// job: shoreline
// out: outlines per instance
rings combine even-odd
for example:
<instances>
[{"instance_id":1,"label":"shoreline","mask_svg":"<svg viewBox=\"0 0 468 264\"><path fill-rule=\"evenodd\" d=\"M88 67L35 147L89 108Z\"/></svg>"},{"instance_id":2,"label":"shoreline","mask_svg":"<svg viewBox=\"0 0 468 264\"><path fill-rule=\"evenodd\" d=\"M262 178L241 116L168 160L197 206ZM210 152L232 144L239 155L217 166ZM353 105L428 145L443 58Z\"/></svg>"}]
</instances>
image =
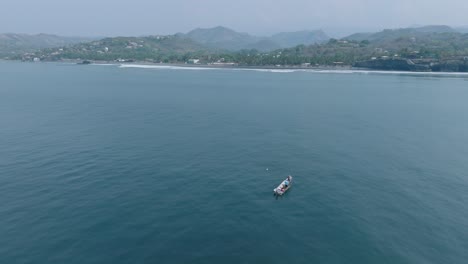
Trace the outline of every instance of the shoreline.
<instances>
[{"instance_id":1,"label":"shoreline","mask_svg":"<svg viewBox=\"0 0 468 264\"><path fill-rule=\"evenodd\" d=\"M89 65L114 65L123 68L134 68L157 69L202 70L237 70L271 72L280 72L284 73L299 72L322 73L370 74L393 74L413 76L449 77L468 77L468 72L430 72L426 71L422 72L410 71L398 71L378 70L361 68L340 66L318 67L283 66L279 67L273 66L241 66L237 65L235 66L217 65L195 64L158 63L138 62L127 62L123 63L111 62L94 62Z\"/></svg>"},{"instance_id":2,"label":"shoreline","mask_svg":"<svg viewBox=\"0 0 468 264\"><path fill-rule=\"evenodd\" d=\"M111 65L123 68L138 68L171 69L192 69L243 70L279 72L301 72L324 73L334 73L379 74L395 74L406 75L423 76L425 75L434 77L439 76L443 77L448 76L454 77L458 76L463 77L468 77L468 72L444 72L422 71L378 70L374 69L351 67L353 66L313 66L309 67L297 66L253 66L231 65L209 64L197 64L175 63L156 63L144 61L123 62L109 61L78 60L72 59L68 60L48 61L33 62L25 61L0 59L0 61L7 62L7 61L37 63L66 63L85 66L92 65ZM82 62L84 61L89 61L89 64Z\"/></svg>"},{"instance_id":3,"label":"shoreline","mask_svg":"<svg viewBox=\"0 0 468 264\"><path fill-rule=\"evenodd\" d=\"M80 64L84 61L88 61L92 63L88 64L82 64L84 65L93 65L91 64L100 65L135 65L154 66L177 67L192 68L233 69L270 69L299 70L356 70L359 68L354 68L351 66L314 66L310 67L298 66L286 65L278 66L270 65L264 66L260 65L256 66L247 66L235 64L198 64L176 63L158 63L143 61L122 62L110 61L104 61L82 60L61 60L55 62L63 62Z\"/></svg>"}]
</instances>

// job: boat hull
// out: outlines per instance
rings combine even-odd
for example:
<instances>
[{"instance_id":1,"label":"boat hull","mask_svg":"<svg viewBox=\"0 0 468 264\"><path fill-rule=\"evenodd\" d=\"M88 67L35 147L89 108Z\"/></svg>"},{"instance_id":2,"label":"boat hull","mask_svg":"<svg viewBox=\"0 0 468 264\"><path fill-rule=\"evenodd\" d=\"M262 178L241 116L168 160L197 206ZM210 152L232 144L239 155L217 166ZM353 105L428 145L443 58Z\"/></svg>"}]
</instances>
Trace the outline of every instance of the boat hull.
<instances>
[{"instance_id":1,"label":"boat hull","mask_svg":"<svg viewBox=\"0 0 468 264\"><path fill-rule=\"evenodd\" d=\"M274 195L278 195L281 196L289 190L292 186L293 180L292 176L288 176L289 178L289 184L286 188L284 185L284 181L288 179L288 178L282 181L280 185L274 189L273 188Z\"/></svg>"}]
</instances>

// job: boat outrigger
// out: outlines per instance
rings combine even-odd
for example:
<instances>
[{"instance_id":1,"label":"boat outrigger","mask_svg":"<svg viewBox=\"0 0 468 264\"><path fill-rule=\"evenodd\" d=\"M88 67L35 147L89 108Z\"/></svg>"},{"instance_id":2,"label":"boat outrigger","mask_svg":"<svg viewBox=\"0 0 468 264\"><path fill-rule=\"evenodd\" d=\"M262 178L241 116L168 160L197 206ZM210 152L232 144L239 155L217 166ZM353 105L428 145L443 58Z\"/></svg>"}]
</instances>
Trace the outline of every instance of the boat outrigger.
<instances>
[{"instance_id":1,"label":"boat outrigger","mask_svg":"<svg viewBox=\"0 0 468 264\"><path fill-rule=\"evenodd\" d=\"M293 180L292 176L289 175L285 180L283 180L279 186L273 190L274 194L276 195L280 195L280 196L284 194L290 187L291 189L292 184L292 180Z\"/></svg>"}]
</instances>

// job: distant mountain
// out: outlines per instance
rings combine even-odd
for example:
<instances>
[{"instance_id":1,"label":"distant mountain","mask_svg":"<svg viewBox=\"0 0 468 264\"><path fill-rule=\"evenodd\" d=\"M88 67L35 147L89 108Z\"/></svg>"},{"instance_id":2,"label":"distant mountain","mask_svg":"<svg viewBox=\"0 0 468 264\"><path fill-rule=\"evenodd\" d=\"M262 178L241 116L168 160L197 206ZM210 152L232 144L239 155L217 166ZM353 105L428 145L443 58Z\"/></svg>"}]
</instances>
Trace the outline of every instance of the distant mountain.
<instances>
[{"instance_id":1,"label":"distant mountain","mask_svg":"<svg viewBox=\"0 0 468 264\"><path fill-rule=\"evenodd\" d=\"M54 35L46 34L39 34L35 35L21 34L8 33L4 34L0 34L0 55L6 56L9 54L15 54L33 51L41 49L48 48L60 47L78 43L92 40L92 38L72 37L66 37Z\"/></svg>"},{"instance_id":2,"label":"distant mountain","mask_svg":"<svg viewBox=\"0 0 468 264\"><path fill-rule=\"evenodd\" d=\"M281 48L285 48L292 47L303 44L306 45L326 42L329 38L322 30L312 31L285 32L276 34L270 37L263 37L253 36L246 33L240 33L225 27L218 26L218 27L203 29L199 28L191 31L186 34L179 33L178 35L191 39L207 46L234 51L245 49L256 49L262 51L269 51Z\"/></svg>"},{"instance_id":3,"label":"distant mountain","mask_svg":"<svg viewBox=\"0 0 468 264\"><path fill-rule=\"evenodd\" d=\"M454 29L461 33L466 34L468 33L468 26L464 26L466 27L457 27Z\"/></svg>"},{"instance_id":4,"label":"distant mountain","mask_svg":"<svg viewBox=\"0 0 468 264\"><path fill-rule=\"evenodd\" d=\"M331 38L325 34L322 30L316 30L314 31L307 31L287 32L279 33L272 36L271 39L272 41L277 43L284 48L289 47L293 47L301 44L308 45L319 43L323 43L329 40Z\"/></svg>"},{"instance_id":5,"label":"distant mountain","mask_svg":"<svg viewBox=\"0 0 468 264\"><path fill-rule=\"evenodd\" d=\"M410 28L408 29L412 29L417 32L424 33L450 33L457 32L456 30L449 26L443 25L428 25L430 26L426 26Z\"/></svg>"},{"instance_id":6,"label":"distant mountain","mask_svg":"<svg viewBox=\"0 0 468 264\"><path fill-rule=\"evenodd\" d=\"M386 29L380 32L374 33L356 33L342 39L357 41L361 41L366 40L373 42L384 42L400 38L409 37L415 37L422 36L434 33L456 33L457 31L449 26L439 25L432 26L427 26L412 28L390 29Z\"/></svg>"},{"instance_id":7,"label":"distant mountain","mask_svg":"<svg viewBox=\"0 0 468 264\"><path fill-rule=\"evenodd\" d=\"M244 48L249 50L253 49L264 52L276 50L282 48L284 48L283 47L274 41L268 38L264 38L254 43L246 45Z\"/></svg>"},{"instance_id":8,"label":"distant mountain","mask_svg":"<svg viewBox=\"0 0 468 264\"><path fill-rule=\"evenodd\" d=\"M194 29L186 34L179 33L178 35L191 39L207 46L212 47L230 50L239 50L244 49L248 46L253 44L261 40L260 38L250 35L246 33L240 33L228 28L219 26L217 27L205 29L201 28Z\"/></svg>"}]
</instances>

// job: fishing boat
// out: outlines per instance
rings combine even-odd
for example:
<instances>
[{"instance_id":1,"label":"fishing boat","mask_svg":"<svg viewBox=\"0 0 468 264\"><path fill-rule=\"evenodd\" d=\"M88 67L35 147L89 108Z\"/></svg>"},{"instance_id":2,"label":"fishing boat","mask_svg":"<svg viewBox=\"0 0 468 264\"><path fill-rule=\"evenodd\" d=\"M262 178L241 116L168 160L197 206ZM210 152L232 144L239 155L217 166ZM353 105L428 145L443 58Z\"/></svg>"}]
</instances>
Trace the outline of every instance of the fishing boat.
<instances>
[{"instance_id":1,"label":"fishing boat","mask_svg":"<svg viewBox=\"0 0 468 264\"><path fill-rule=\"evenodd\" d=\"M274 194L277 195L283 195L286 191L290 189L292 185L293 177L289 175L286 179L282 181L280 185L273 190ZM288 183L287 185L285 184Z\"/></svg>"}]
</instances>

